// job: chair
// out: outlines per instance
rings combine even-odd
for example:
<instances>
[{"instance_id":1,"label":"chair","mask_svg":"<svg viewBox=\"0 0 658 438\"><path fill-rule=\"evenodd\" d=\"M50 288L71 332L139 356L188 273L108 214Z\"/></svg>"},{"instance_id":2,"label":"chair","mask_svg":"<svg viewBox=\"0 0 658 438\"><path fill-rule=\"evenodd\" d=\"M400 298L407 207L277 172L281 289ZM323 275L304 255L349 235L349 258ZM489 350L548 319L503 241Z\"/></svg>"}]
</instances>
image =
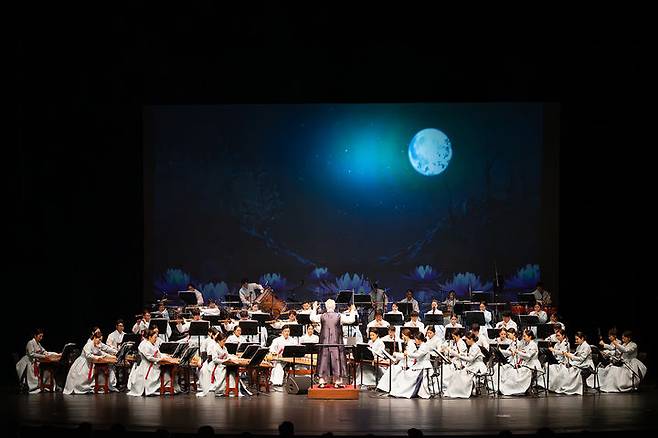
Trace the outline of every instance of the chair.
<instances>
[{"instance_id":1,"label":"chair","mask_svg":"<svg viewBox=\"0 0 658 438\"><path fill-rule=\"evenodd\" d=\"M475 396L481 396L485 390L487 395L495 395L495 391L493 387L494 363L494 355L490 354L486 362L487 368L487 372L483 373L478 372L474 374L475 380Z\"/></svg>"}]
</instances>

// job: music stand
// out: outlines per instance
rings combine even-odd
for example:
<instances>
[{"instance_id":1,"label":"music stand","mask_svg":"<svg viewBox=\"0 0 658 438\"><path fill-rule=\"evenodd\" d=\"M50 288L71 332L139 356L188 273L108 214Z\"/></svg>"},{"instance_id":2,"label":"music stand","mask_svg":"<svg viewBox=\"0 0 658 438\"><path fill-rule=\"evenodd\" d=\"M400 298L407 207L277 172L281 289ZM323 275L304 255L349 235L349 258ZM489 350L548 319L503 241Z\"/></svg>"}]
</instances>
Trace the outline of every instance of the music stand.
<instances>
[{"instance_id":1,"label":"music stand","mask_svg":"<svg viewBox=\"0 0 658 438\"><path fill-rule=\"evenodd\" d=\"M159 351L164 354L172 355L181 344L176 342L164 342L159 346Z\"/></svg>"},{"instance_id":2,"label":"music stand","mask_svg":"<svg viewBox=\"0 0 658 438\"><path fill-rule=\"evenodd\" d=\"M478 323L480 327L484 327L486 325L484 316L484 312L478 311L466 311L463 315L466 327L470 327L474 323Z\"/></svg>"},{"instance_id":3,"label":"music stand","mask_svg":"<svg viewBox=\"0 0 658 438\"><path fill-rule=\"evenodd\" d=\"M237 352L237 350L239 343L233 342L227 342L225 343L225 347L227 350L228 354L235 355Z\"/></svg>"},{"instance_id":4,"label":"music stand","mask_svg":"<svg viewBox=\"0 0 658 438\"><path fill-rule=\"evenodd\" d=\"M496 391L496 395L503 395L500 391L500 374L501 376L500 369L502 363L507 363L507 359L502 353L500 349L503 345L490 344L490 351L494 356L497 362L498 370L497 386Z\"/></svg>"},{"instance_id":5,"label":"music stand","mask_svg":"<svg viewBox=\"0 0 658 438\"><path fill-rule=\"evenodd\" d=\"M518 296L518 301L521 303L525 303L531 307L533 307L536 301L536 296L532 293L519 293Z\"/></svg>"},{"instance_id":6,"label":"music stand","mask_svg":"<svg viewBox=\"0 0 658 438\"><path fill-rule=\"evenodd\" d=\"M339 291L337 295L335 300L336 304L350 304L350 303L352 299L353 291L341 290L343 291Z\"/></svg>"},{"instance_id":7,"label":"music stand","mask_svg":"<svg viewBox=\"0 0 658 438\"><path fill-rule=\"evenodd\" d=\"M540 356L543 355L546 359L545 363L546 365L546 390L549 390L550 380L550 365L560 364L559 362L552 352L547 348L543 347L539 347L539 352Z\"/></svg>"},{"instance_id":8,"label":"music stand","mask_svg":"<svg viewBox=\"0 0 658 438\"><path fill-rule=\"evenodd\" d=\"M193 359L196 354L198 350L198 347L187 344L187 348L181 356L179 364L182 366L188 366L190 361Z\"/></svg>"},{"instance_id":9,"label":"music stand","mask_svg":"<svg viewBox=\"0 0 658 438\"><path fill-rule=\"evenodd\" d=\"M370 331L374 330L377 332L378 336L380 339L388 335L388 327L369 327L368 330L368 338L369 336Z\"/></svg>"},{"instance_id":10,"label":"music stand","mask_svg":"<svg viewBox=\"0 0 658 438\"><path fill-rule=\"evenodd\" d=\"M202 315L202 320L207 321L209 322L210 326L219 326L220 324L220 320L222 319L220 315L204 315L203 317Z\"/></svg>"},{"instance_id":11,"label":"music stand","mask_svg":"<svg viewBox=\"0 0 658 438\"><path fill-rule=\"evenodd\" d=\"M209 331L210 325L208 321L199 320L199 321L190 321L189 336L197 336L198 340L198 346L200 346L200 340L202 336L207 336Z\"/></svg>"},{"instance_id":12,"label":"music stand","mask_svg":"<svg viewBox=\"0 0 658 438\"><path fill-rule=\"evenodd\" d=\"M290 330L290 336L298 338L302 336L303 334L303 330L304 326L301 324L296 324L292 323L287 325L287 326Z\"/></svg>"},{"instance_id":13,"label":"music stand","mask_svg":"<svg viewBox=\"0 0 658 438\"><path fill-rule=\"evenodd\" d=\"M386 351L387 351L391 354L395 353L397 349L396 346L396 345L398 342L397 338L395 341L383 341Z\"/></svg>"},{"instance_id":14,"label":"music stand","mask_svg":"<svg viewBox=\"0 0 658 438\"><path fill-rule=\"evenodd\" d=\"M403 318L403 314L399 313L395 314L387 313L383 315L385 320L391 325L394 326L402 326L404 323Z\"/></svg>"},{"instance_id":15,"label":"music stand","mask_svg":"<svg viewBox=\"0 0 658 438\"><path fill-rule=\"evenodd\" d=\"M355 294L353 298L355 299L353 301L355 306L369 306L373 304L372 297L368 294Z\"/></svg>"},{"instance_id":16,"label":"music stand","mask_svg":"<svg viewBox=\"0 0 658 438\"><path fill-rule=\"evenodd\" d=\"M167 329L167 325L168 327L169 320L164 318L152 318L149 323L149 329L153 329L151 328L155 327L158 329L159 333L165 336L165 340L168 340Z\"/></svg>"},{"instance_id":17,"label":"music stand","mask_svg":"<svg viewBox=\"0 0 658 438\"><path fill-rule=\"evenodd\" d=\"M227 294L224 298L224 301L222 301L222 304L229 305L228 307L231 307L230 304L237 304L239 307L241 304L240 296L238 295Z\"/></svg>"},{"instance_id":18,"label":"music stand","mask_svg":"<svg viewBox=\"0 0 658 438\"><path fill-rule=\"evenodd\" d=\"M142 338L141 334L137 333L138 334L132 333L124 333L121 343L127 343L132 342L136 344L137 345L141 342Z\"/></svg>"},{"instance_id":19,"label":"music stand","mask_svg":"<svg viewBox=\"0 0 658 438\"><path fill-rule=\"evenodd\" d=\"M371 347L370 350L373 355L375 359L375 367L374 372L376 380L375 389L378 385L379 379L379 359L381 358L385 360L388 359L389 361L389 395L391 390L392 380L391 366L395 360L394 356L385 349L379 353L376 353Z\"/></svg>"},{"instance_id":20,"label":"music stand","mask_svg":"<svg viewBox=\"0 0 658 438\"><path fill-rule=\"evenodd\" d=\"M310 319L310 314L300 313L298 313L296 317L297 319L298 324L303 325L308 325L312 323Z\"/></svg>"},{"instance_id":21,"label":"music stand","mask_svg":"<svg viewBox=\"0 0 658 438\"><path fill-rule=\"evenodd\" d=\"M443 322L444 318L443 314L433 314L425 313L424 317L424 321L425 326L434 325L434 326L439 325L444 325Z\"/></svg>"},{"instance_id":22,"label":"music stand","mask_svg":"<svg viewBox=\"0 0 658 438\"><path fill-rule=\"evenodd\" d=\"M195 293L194 292L186 291L179 291L178 293L179 297L186 305L191 306L196 306L197 304L197 298Z\"/></svg>"},{"instance_id":23,"label":"music stand","mask_svg":"<svg viewBox=\"0 0 658 438\"><path fill-rule=\"evenodd\" d=\"M540 324L536 326L537 328L537 338L541 339L545 339L554 334L554 330L555 324L551 324L545 323L547 324Z\"/></svg>"},{"instance_id":24,"label":"music stand","mask_svg":"<svg viewBox=\"0 0 658 438\"><path fill-rule=\"evenodd\" d=\"M500 331L500 329L492 328L488 328L487 331L488 338L492 340L497 338Z\"/></svg>"},{"instance_id":25,"label":"music stand","mask_svg":"<svg viewBox=\"0 0 658 438\"><path fill-rule=\"evenodd\" d=\"M457 331L461 330L461 328L457 327L445 327L445 340L452 340L452 334Z\"/></svg>"},{"instance_id":26,"label":"music stand","mask_svg":"<svg viewBox=\"0 0 658 438\"><path fill-rule=\"evenodd\" d=\"M259 335L259 321L244 320L240 320L238 324L242 331L242 335L247 336Z\"/></svg>"},{"instance_id":27,"label":"music stand","mask_svg":"<svg viewBox=\"0 0 658 438\"><path fill-rule=\"evenodd\" d=\"M260 348L260 344L259 343L247 342L241 342L243 343L239 343L237 348L236 353L243 353L248 347L253 346L259 346Z\"/></svg>"},{"instance_id":28,"label":"music stand","mask_svg":"<svg viewBox=\"0 0 658 438\"><path fill-rule=\"evenodd\" d=\"M260 345L256 344L251 344L247 346L247 347L243 352L241 356L242 359L251 359L257 351L261 348Z\"/></svg>"},{"instance_id":29,"label":"music stand","mask_svg":"<svg viewBox=\"0 0 658 438\"><path fill-rule=\"evenodd\" d=\"M473 291L471 295L471 301L479 303L483 301L487 302L487 303L491 301L491 295L489 292L477 291Z\"/></svg>"},{"instance_id":30,"label":"music stand","mask_svg":"<svg viewBox=\"0 0 658 438\"><path fill-rule=\"evenodd\" d=\"M292 367L292 375L295 376L295 372L296 358L303 358L307 353L307 347L304 345L286 345L281 353L281 357L288 358L293 358ZM290 378L290 374L288 374L288 378Z\"/></svg>"},{"instance_id":31,"label":"music stand","mask_svg":"<svg viewBox=\"0 0 658 438\"><path fill-rule=\"evenodd\" d=\"M539 325L539 320L538 316L534 315L519 315L520 323L519 327L523 329L523 328L530 327L534 327Z\"/></svg>"},{"instance_id":32,"label":"music stand","mask_svg":"<svg viewBox=\"0 0 658 438\"><path fill-rule=\"evenodd\" d=\"M402 327L401 330L405 329L409 329L411 333L410 334L410 338L412 342L416 335L417 334L420 332L420 328L419 327L415 327L405 326L407 327Z\"/></svg>"},{"instance_id":33,"label":"music stand","mask_svg":"<svg viewBox=\"0 0 658 438\"><path fill-rule=\"evenodd\" d=\"M461 301L457 301L454 306L453 309L453 313L457 315L462 315L467 309L469 305L465 302Z\"/></svg>"},{"instance_id":34,"label":"music stand","mask_svg":"<svg viewBox=\"0 0 658 438\"><path fill-rule=\"evenodd\" d=\"M372 351L367 343L359 343L354 346L357 347L353 350L354 360L358 362L371 361L375 360ZM360 370L360 386L363 386L363 364L361 363Z\"/></svg>"},{"instance_id":35,"label":"music stand","mask_svg":"<svg viewBox=\"0 0 658 438\"><path fill-rule=\"evenodd\" d=\"M413 306L412 303L406 302L399 302L397 303L396 303L398 307L398 311L402 312L403 313L405 322L410 320L410 315L413 310Z\"/></svg>"}]
</instances>

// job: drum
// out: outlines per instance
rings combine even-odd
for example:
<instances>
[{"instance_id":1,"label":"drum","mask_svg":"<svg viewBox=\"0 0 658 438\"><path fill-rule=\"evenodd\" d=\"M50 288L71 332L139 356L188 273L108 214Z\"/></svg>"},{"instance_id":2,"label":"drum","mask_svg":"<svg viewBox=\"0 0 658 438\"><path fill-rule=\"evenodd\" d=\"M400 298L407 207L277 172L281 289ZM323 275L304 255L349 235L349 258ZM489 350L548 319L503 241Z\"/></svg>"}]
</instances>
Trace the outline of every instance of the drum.
<instances>
[{"instance_id":1,"label":"drum","mask_svg":"<svg viewBox=\"0 0 658 438\"><path fill-rule=\"evenodd\" d=\"M544 310L548 316L549 316L558 312L558 308L555 306L544 306Z\"/></svg>"},{"instance_id":2,"label":"drum","mask_svg":"<svg viewBox=\"0 0 658 438\"><path fill-rule=\"evenodd\" d=\"M270 313L276 319L281 313L285 311L286 307L286 303L275 295L272 290L268 288L264 290L262 294L255 300L259 303L259 307L263 312Z\"/></svg>"},{"instance_id":3,"label":"drum","mask_svg":"<svg viewBox=\"0 0 658 438\"><path fill-rule=\"evenodd\" d=\"M526 313L526 305L521 303L512 303L511 306L511 310L512 314L519 315L521 315Z\"/></svg>"}]
</instances>

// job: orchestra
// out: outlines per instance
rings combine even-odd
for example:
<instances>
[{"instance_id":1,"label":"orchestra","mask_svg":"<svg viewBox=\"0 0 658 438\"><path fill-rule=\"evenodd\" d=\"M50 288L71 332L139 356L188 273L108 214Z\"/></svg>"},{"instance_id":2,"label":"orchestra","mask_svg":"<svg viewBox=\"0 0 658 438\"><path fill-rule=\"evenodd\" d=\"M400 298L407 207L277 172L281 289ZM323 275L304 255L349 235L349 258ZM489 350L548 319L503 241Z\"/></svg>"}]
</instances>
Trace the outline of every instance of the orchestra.
<instances>
[{"instance_id":1,"label":"orchestra","mask_svg":"<svg viewBox=\"0 0 658 438\"><path fill-rule=\"evenodd\" d=\"M277 307L273 290L245 280L240 287L238 308L211 300L204 306L202 296L195 305L168 306L166 300L154 303L153 315L167 320L167 333L162 335L154 324L149 307L139 314L127 337L123 320L118 319L105 344L100 329L94 327L79 355L68 368L64 386L44 386L42 381L50 379L55 365L60 367L61 354L46 351L41 345L44 332L38 328L26 345L25 354L16 365L17 374L27 393L34 394L48 389L70 395L98 392L99 381L111 392L117 392L117 370L125 368L128 395L135 396L164 394L163 387L169 388L171 394L180 393L190 382L181 379L183 366L192 374L198 396L226 394L226 380L240 387L252 383L252 376L244 367L250 360L242 358L242 344L254 344L269 351L262 361L271 385L282 386L288 377L292 360L282 355L287 345L309 345L317 352L295 360L307 371L320 377L321 387L344 386L345 378L355 384L359 374L361 385L388 396L404 398L429 397L467 398L479 394L478 379L487 374L486 385L490 392L503 395L528 394L537 388L564 395L581 395L586 391L625 392L637 389L648 369L638 357L638 348L631 331L624 331L619 339L615 328L593 348L583 332L575 332L573 348L565 328L552 304L550 294L538 285L535 302L527 314L539 320L544 338L538 339L537 322L525 323L499 303L491 303L493 311L488 310L486 301L459 301L452 291L445 300L432 299L431 303L418 303L408 289L403 300L391 303L388 313L388 296L380 288L374 289L372 305L358 313L355 306L340 309L333 300L326 301L324 310L318 303L283 303ZM214 321L203 338L189 335L192 321L204 321L204 317ZM368 341L365 345L377 360L357 359L355 351L367 331ZM483 325L463 316L455 306L461 302L472 313L482 312ZM322 335L322 323L343 327L338 338L332 329L331 342L327 342L329 331ZM391 325L383 315L402 315L402 325ZM291 327L299 326L298 315L307 316L301 331L291 336ZM411 314L403 315L398 309L398 303L410 303ZM434 315L449 315L449 324L437 325ZM238 375L227 375L227 366L239 366ZM341 372L327 371L327 359ZM332 347L321 353L323 343ZM165 342L178 336L176 343Z\"/></svg>"}]
</instances>

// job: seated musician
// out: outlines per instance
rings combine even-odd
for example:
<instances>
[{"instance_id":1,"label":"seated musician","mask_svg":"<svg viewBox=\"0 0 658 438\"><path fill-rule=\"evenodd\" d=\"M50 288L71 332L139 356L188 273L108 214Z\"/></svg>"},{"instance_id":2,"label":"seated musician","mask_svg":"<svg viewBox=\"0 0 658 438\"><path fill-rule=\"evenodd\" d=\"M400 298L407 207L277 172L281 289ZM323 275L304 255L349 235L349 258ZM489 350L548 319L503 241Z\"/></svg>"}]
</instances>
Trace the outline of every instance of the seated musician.
<instances>
[{"instance_id":1,"label":"seated musician","mask_svg":"<svg viewBox=\"0 0 658 438\"><path fill-rule=\"evenodd\" d=\"M116 361L116 357L101 350L102 338L100 331L95 331L91 338L83 348L80 356L74 362L69 369L63 394L84 394L93 392L93 385L94 369L97 361L102 360L107 361L104 363L112 363L112 361ZM116 382L116 378L111 376L115 371L110 368L110 382ZM109 384L110 390L116 391L115 385Z\"/></svg>"},{"instance_id":2,"label":"seated musician","mask_svg":"<svg viewBox=\"0 0 658 438\"><path fill-rule=\"evenodd\" d=\"M507 335L507 331L508 330L503 327L502 326L499 330L499 335L500 336L491 342L501 346L502 344L509 345L511 342Z\"/></svg>"},{"instance_id":3,"label":"seated musician","mask_svg":"<svg viewBox=\"0 0 658 438\"><path fill-rule=\"evenodd\" d=\"M476 345L481 346L487 350L489 350L490 343L487 335L480 335L481 329L479 324L474 322L471 326L471 333L472 333L477 337L476 344Z\"/></svg>"},{"instance_id":4,"label":"seated musician","mask_svg":"<svg viewBox=\"0 0 658 438\"><path fill-rule=\"evenodd\" d=\"M224 323L223 326L226 332L232 332L235 328L239 326L240 321L251 322L257 322L251 318L248 310L241 310L239 314L239 320L235 320ZM252 335L241 335L245 338L245 342L257 342L261 344L261 346L265 346L267 341L267 330L263 327L261 327L260 334ZM255 313L260 313L258 312L252 312Z\"/></svg>"},{"instance_id":5,"label":"seated musician","mask_svg":"<svg viewBox=\"0 0 658 438\"><path fill-rule=\"evenodd\" d=\"M481 301L479 305L479 309L484 315L485 325L485 329L487 328L491 328L492 314L486 307L486 301Z\"/></svg>"},{"instance_id":6,"label":"seated musician","mask_svg":"<svg viewBox=\"0 0 658 438\"><path fill-rule=\"evenodd\" d=\"M566 329L565 325L561 322L559 321L559 317L557 313L552 313L549 318L548 324L554 324L559 326L564 330L566 331Z\"/></svg>"},{"instance_id":7,"label":"seated musician","mask_svg":"<svg viewBox=\"0 0 658 438\"><path fill-rule=\"evenodd\" d=\"M457 315L453 314L450 317L450 323L445 325L445 328L463 328L463 326L462 325L458 323L458 319Z\"/></svg>"},{"instance_id":8,"label":"seated musician","mask_svg":"<svg viewBox=\"0 0 658 438\"><path fill-rule=\"evenodd\" d=\"M541 305L550 306L552 303L551 295L548 291L544 289L544 286L542 282L538 282L535 290L531 293L535 296L535 301L540 302Z\"/></svg>"},{"instance_id":9,"label":"seated musician","mask_svg":"<svg viewBox=\"0 0 658 438\"><path fill-rule=\"evenodd\" d=\"M96 334L100 335L101 340L98 346L99 349L103 352L110 355L115 355L119 350L108 345L103 342L103 335L100 328L97 326L93 326L90 337L86 340L86 345L92 345L94 336Z\"/></svg>"},{"instance_id":10,"label":"seated musician","mask_svg":"<svg viewBox=\"0 0 658 438\"><path fill-rule=\"evenodd\" d=\"M375 371L376 361L372 362L368 361L366 362L360 362L357 366L357 376L361 376L360 379L362 385L375 385L377 378L375 374L376 371L380 377L382 374L381 368ZM375 359L379 358L379 362L383 362L382 353L385 348L385 346L381 338L379 338L377 330L373 328L369 330L369 338L368 345L372 352Z\"/></svg>"},{"instance_id":11,"label":"seated musician","mask_svg":"<svg viewBox=\"0 0 658 438\"><path fill-rule=\"evenodd\" d=\"M203 314L201 315L206 315L217 316L221 314L221 310L217 305L214 300L210 299L208 303L208 307L204 308L201 313Z\"/></svg>"},{"instance_id":12,"label":"seated musician","mask_svg":"<svg viewBox=\"0 0 658 438\"><path fill-rule=\"evenodd\" d=\"M310 302L306 301L307 302L302 303L302 308L296 312L299 314L311 314L312 311Z\"/></svg>"},{"instance_id":13,"label":"seated musician","mask_svg":"<svg viewBox=\"0 0 658 438\"><path fill-rule=\"evenodd\" d=\"M144 309L141 317L133 326L131 331L135 334L141 334L144 336L149 327L151 316L149 309Z\"/></svg>"},{"instance_id":14,"label":"seated musician","mask_svg":"<svg viewBox=\"0 0 658 438\"><path fill-rule=\"evenodd\" d=\"M257 303L253 303L249 308L248 312L250 315L253 314L266 314L260 308L259 304Z\"/></svg>"},{"instance_id":15,"label":"seated musician","mask_svg":"<svg viewBox=\"0 0 658 438\"><path fill-rule=\"evenodd\" d=\"M485 374L487 371L487 367L484 362L484 354L477 344L478 338L477 333L472 332L465 334L464 341L467 348L466 352L459 353L456 351L451 351L450 355L456 360L460 361L462 365L460 369L455 371L449 381L446 391L446 396L453 398L468 398L471 396L476 374Z\"/></svg>"},{"instance_id":16,"label":"seated musician","mask_svg":"<svg viewBox=\"0 0 658 438\"><path fill-rule=\"evenodd\" d=\"M284 350L285 346L290 345L298 345L297 339L290 337L290 328L287 326L283 326L280 336L274 339L270 347L270 352L274 358L280 357ZM274 385L282 385L284 380L285 373L284 370L284 366L281 362L277 361L272 369L270 381Z\"/></svg>"},{"instance_id":17,"label":"seated musician","mask_svg":"<svg viewBox=\"0 0 658 438\"><path fill-rule=\"evenodd\" d=\"M180 340L179 342L189 342L189 332L191 324L191 321L186 322L179 320L176 326L177 330L182 334L187 334L187 337ZM201 321L201 316L200 311L197 307L191 310L192 316L192 321Z\"/></svg>"},{"instance_id":18,"label":"seated musician","mask_svg":"<svg viewBox=\"0 0 658 438\"><path fill-rule=\"evenodd\" d=\"M252 303L257 299L264 287L257 283L250 283L246 277L241 280L241 287L239 291L239 296L244 308L250 307Z\"/></svg>"},{"instance_id":19,"label":"seated musician","mask_svg":"<svg viewBox=\"0 0 658 438\"><path fill-rule=\"evenodd\" d=\"M408 288L405 292L405 298L399 301L400 303L404 303L411 304L412 308L412 311L420 312L418 301L413 298L413 290Z\"/></svg>"},{"instance_id":20,"label":"seated musician","mask_svg":"<svg viewBox=\"0 0 658 438\"><path fill-rule=\"evenodd\" d=\"M403 327L417 327L419 328L419 332L424 334L425 332L424 322L419 321L419 313L415 310L411 312L410 317L410 321L406 322Z\"/></svg>"},{"instance_id":21,"label":"seated musician","mask_svg":"<svg viewBox=\"0 0 658 438\"><path fill-rule=\"evenodd\" d=\"M388 328L388 334L382 338L381 337L382 342L393 342L393 350L394 352L398 352L402 351L401 345L401 341L396 335L396 331L397 331L395 326L391 326L389 327Z\"/></svg>"},{"instance_id":22,"label":"seated musician","mask_svg":"<svg viewBox=\"0 0 658 438\"><path fill-rule=\"evenodd\" d=\"M306 333L300 338L300 342L301 344L310 343L318 343L319 341L319 336L315 334L313 324L308 324L306 327Z\"/></svg>"},{"instance_id":23,"label":"seated musician","mask_svg":"<svg viewBox=\"0 0 658 438\"><path fill-rule=\"evenodd\" d=\"M223 364L229 359L229 355L225 345L227 338L220 332L215 329L212 333L212 340L208 342L206 349L207 353L207 359L203 363L199 372L199 384L200 390L197 394L198 397L202 397L208 394L209 392L218 390L223 391L225 386L225 374L226 370Z\"/></svg>"},{"instance_id":24,"label":"seated musician","mask_svg":"<svg viewBox=\"0 0 658 438\"><path fill-rule=\"evenodd\" d=\"M233 333L226 339L225 340L226 343L235 343L239 345L240 344L247 341L245 336L242 336L242 328L238 325L233 329Z\"/></svg>"},{"instance_id":25,"label":"seated musician","mask_svg":"<svg viewBox=\"0 0 658 438\"><path fill-rule=\"evenodd\" d=\"M557 393L572 395L583 395L583 382L579 368L568 366L568 358L564 355L570 351L569 342L563 329L556 325L556 331L555 336L556 342L549 350L557 360L558 364L548 364L544 366L547 368L548 380L548 390Z\"/></svg>"},{"instance_id":26,"label":"seated musician","mask_svg":"<svg viewBox=\"0 0 658 438\"><path fill-rule=\"evenodd\" d=\"M615 329L615 337L610 336L610 344L606 344L602 342L602 348L612 353L616 360L606 366L599 369L600 390L606 392L626 392L637 388L640 382L646 374L648 368L638 358L638 345L632 341L632 332L628 330L623 332L621 341L617 338Z\"/></svg>"},{"instance_id":27,"label":"seated musician","mask_svg":"<svg viewBox=\"0 0 658 438\"><path fill-rule=\"evenodd\" d=\"M503 314L503 320L498 322L495 327L496 329L505 328L507 329L512 328L516 330L518 329L516 322L511 319L511 312L506 310Z\"/></svg>"},{"instance_id":28,"label":"seated musician","mask_svg":"<svg viewBox=\"0 0 658 438\"><path fill-rule=\"evenodd\" d=\"M375 312L373 321L369 322L367 326L368 329L372 327L388 327L390 326L389 322L383 319L383 314L382 310L378 309Z\"/></svg>"},{"instance_id":29,"label":"seated musician","mask_svg":"<svg viewBox=\"0 0 658 438\"><path fill-rule=\"evenodd\" d=\"M430 351L423 333L417 333L411 342L413 342L415 347L413 351L409 350L405 351L404 355L407 365L407 369L397 377L390 392L390 396L407 398L418 397L428 399L430 395L428 388L428 374L425 370L431 369L432 365L430 359Z\"/></svg>"},{"instance_id":30,"label":"seated musician","mask_svg":"<svg viewBox=\"0 0 658 438\"><path fill-rule=\"evenodd\" d=\"M431 307L429 311L424 314L426 315L431 314L442 315L443 313L439 308L439 303L437 299L432 299Z\"/></svg>"},{"instance_id":31,"label":"seated musician","mask_svg":"<svg viewBox=\"0 0 658 438\"><path fill-rule=\"evenodd\" d=\"M277 321L270 324L272 328L278 330L285 326L293 324L298 324L296 316L297 312L294 310L290 310L288 313L288 319L286 320L275 320Z\"/></svg>"},{"instance_id":32,"label":"seated musician","mask_svg":"<svg viewBox=\"0 0 658 438\"><path fill-rule=\"evenodd\" d=\"M132 396L153 395L160 393L160 364L177 364L179 360L162 354L156 344L159 334L157 329L150 329L147 333L146 338L142 340L138 348L141 360L134 363L128 380L128 395ZM165 385L170 385L171 375L168 373L165 377ZM177 382L175 382L176 391L179 391Z\"/></svg>"},{"instance_id":33,"label":"seated musician","mask_svg":"<svg viewBox=\"0 0 658 438\"><path fill-rule=\"evenodd\" d=\"M397 303L392 303L391 307L391 311L387 312L387 314L402 314L402 312L398 310L398 306Z\"/></svg>"},{"instance_id":34,"label":"seated musician","mask_svg":"<svg viewBox=\"0 0 658 438\"><path fill-rule=\"evenodd\" d=\"M26 353L16 365L16 370L20 381L25 374L28 392L32 394L40 393L39 379L41 371L39 367L40 361L57 360L62 356L57 353L46 351L41 345L44 335L44 331L38 328L34 331L33 338L29 340L26 346ZM50 373L50 370L44 370L43 373Z\"/></svg>"},{"instance_id":35,"label":"seated musician","mask_svg":"<svg viewBox=\"0 0 658 438\"><path fill-rule=\"evenodd\" d=\"M402 349L398 352L394 352L393 356L396 362L392 364L384 371L384 375L380 378L377 388L378 390L391 393L399 387L401 380L398 379L408 367L408 362L406 359L406 354L416 351L416 346L415 342L411 336L411 332L409 328L402 328L401 333ZM389 389L389 380L391 382L391 386Z\"/></svg>"},{"instance_id":36,"label":"seated musician","mask_svg":"<svg viewBox=\"0 0 658 438\"><path fill-rule=\"evenodd\" d=\"M107 338L107 345L114 349L118 350L119 346L123 340L124 333L124 324L122 319L116 320L115 329Z\"/></svg>"},{"instance_id":37,"label":"seated musician","mask_svg":"<svg viewBox=\"0 0 658 438\"><path fill-rule=\"evenodd\" d=\"M159 318L163 318L169 320L170 316L168 310L167 310L164 302L161 300L158 304L158 308L156 317Z\"/></svg>"},{"instance_id":38,"label":"seated musician","mask_svg":"<svg viewBox=\"0 0 658 438\"><path fill-rule=\"evenodd\" d=\"M545 311L541 309L541 305L539 303L535 303L533 310L528 314L531 316L537 316L540 324L546 324L548 320L548 316Z\"/></svg>"}]
</instances>

